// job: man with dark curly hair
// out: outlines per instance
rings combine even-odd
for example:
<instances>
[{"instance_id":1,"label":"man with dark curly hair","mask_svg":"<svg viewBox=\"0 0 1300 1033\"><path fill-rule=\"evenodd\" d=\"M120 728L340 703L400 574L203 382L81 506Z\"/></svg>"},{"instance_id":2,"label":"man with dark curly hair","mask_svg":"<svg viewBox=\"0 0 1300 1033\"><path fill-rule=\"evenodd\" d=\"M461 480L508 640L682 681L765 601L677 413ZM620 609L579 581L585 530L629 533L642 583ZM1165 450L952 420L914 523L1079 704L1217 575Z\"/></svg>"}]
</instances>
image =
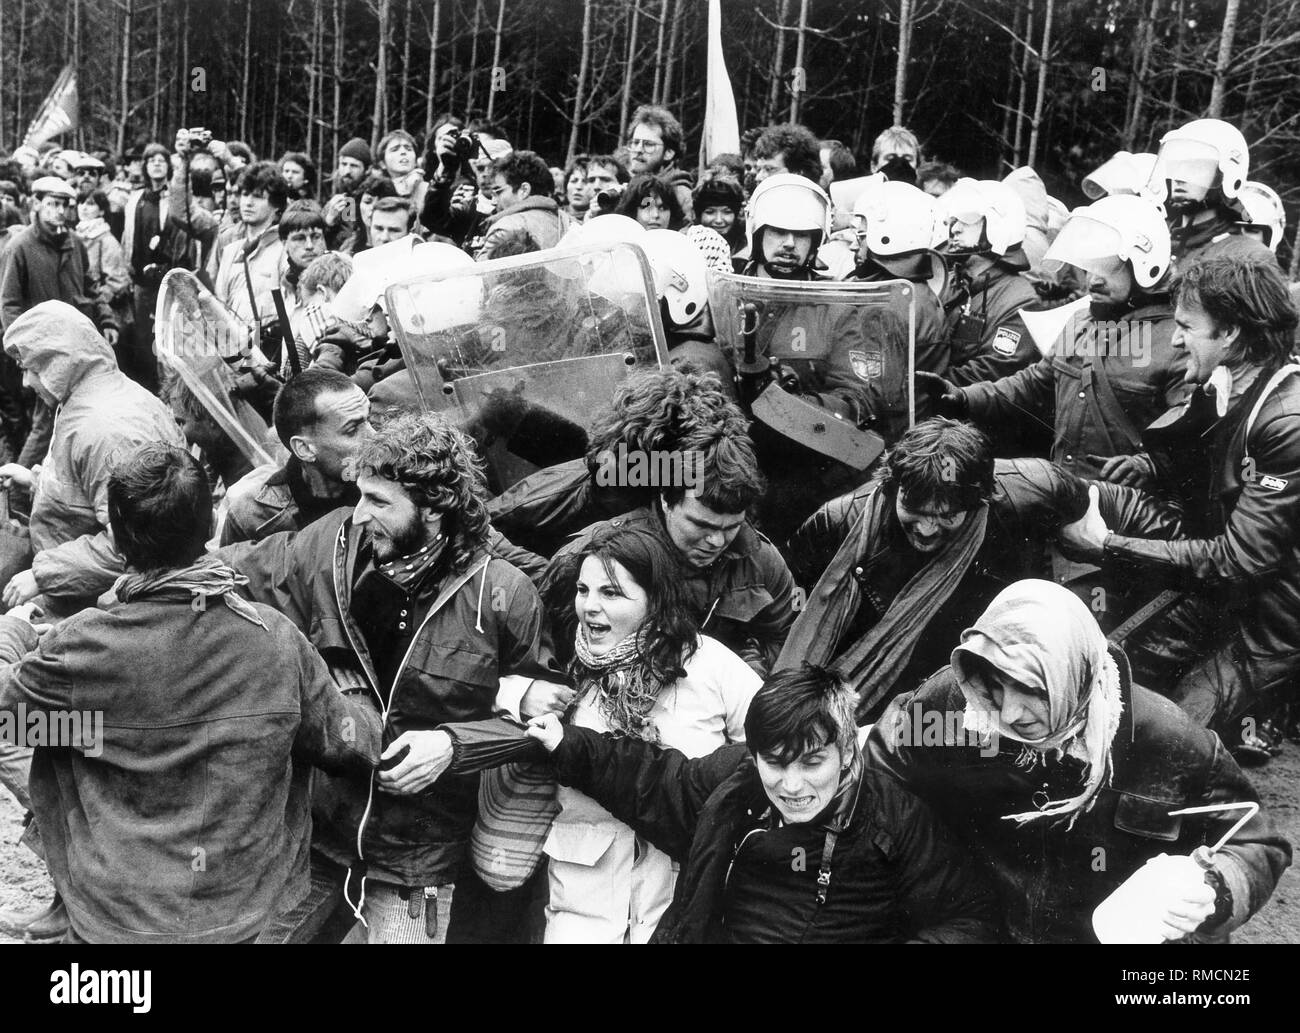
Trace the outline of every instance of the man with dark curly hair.
<instances>
[{"instance_id":1,"label":"man with dark curly hair","mask_svg":"<svg viewBox=\"0 0 1300 1033\"><path fill-rule=\"evenodd\" d=\"M548 672L541 643L541 608L536 589L518 568L494 555L480 464L467 437L439 415L426 413L391 420L360 448L356 457L358 506L337 509L297 532L280 532L255 545L232 545L218 554L249 578L252 598L272 605L294 621L328 662L344 692L366 696L382 717L385 751L374 778L323 778L314 787L313 801L318 815L313 872L316 924L339 883L372 942L423 943L454 939L490 905L475 893L490 893L472 878L467 852L478 801L478 776L443 776L453 757L453 741L437 727L448 722L485 721L502 708L527 716L567 705L568 690L543 687L518 699L497 701L505 676L523 687ZM304 939L305 907L281 916L277 937ZM447 930L447 885L456 883L456 908Z\"/></svg>"}]
</instances>

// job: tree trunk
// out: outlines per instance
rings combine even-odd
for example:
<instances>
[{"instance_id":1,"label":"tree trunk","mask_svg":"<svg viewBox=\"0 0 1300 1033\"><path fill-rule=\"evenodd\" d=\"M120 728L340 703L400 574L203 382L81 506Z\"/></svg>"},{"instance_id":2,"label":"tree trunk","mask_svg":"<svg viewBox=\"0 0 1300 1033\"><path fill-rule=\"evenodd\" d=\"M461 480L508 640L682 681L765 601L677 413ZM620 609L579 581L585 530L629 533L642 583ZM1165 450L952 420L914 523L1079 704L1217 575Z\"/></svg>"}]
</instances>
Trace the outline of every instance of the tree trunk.
<instances>
[{"instance_id":1,"label":"tree trunk","mask_svg":"<svg viewBox=\"0 0 1300 1033\"><path fill-rule=\"evenodd\" d=\"M617 138L620 142L625 139L630 112L630 104L636 54L639 20L639 0L633 0L629 16L629 29L627 55L621 101L619 127Z\"/></svg>"},{"instance_id":2,"label":"tree trunk","mask_svg":"<svg viewBox=\"0 0 1300 1033\"><path fill-rule=\"evenodd\" d=\"M1170 93L1167 111L1166 130L1172 129L1175 123L1175 119L1178 77L1184 52L1185 28L1186 28L1184 4L1186 0L1178 0L1177 15L1178 28L1176 37L1173 64L1170 80Z\"/></svg>"},{"instance_id":3,"label":"tree trunk","mask_svg":"<svg viewBox=\"0 0 1300 1033\"><path fill-rule=\"evenodd\" d=\"M281 62L280 25L277 20L274 56L271 72L272 76L272 99L269 138L270 143L269 152L269 157L278 163L280 151L278 133L279 127L280 92L281 84Z\"/></svg>"},{"instance_id":4,"label":"tree trunk","mask_svg":"<svg viewBox=\"0 0 1300 1033\"><path fill-rule=\"evenodd\" d=\"M434 101L437 79L437 52L439 44L441 5L441 0L434 0L432 22L430 33L430 61L427 85L425 126L428 133L432 128L434 117Z\"/></svg>"},{"instance_id":5,"label":"tree trunk","mask_svg":"<svg viewBox=\"0 0 1300 1033\"><path fill-rule=\"evenodd\" d=\"M409 85L410 49L412 13L413 0L406 0L403 48L399 108L399 122L402 126L406 125L408 114Z\"/></svg>"},{"instance_id":6,"label":"tree trunk","mask_svg":"<svg viewBox=\"0 0 1300 1033\"><path fill-rule=\"evenodd\" d=\"M912 0L900 0L898 61L896 69L893 108L893 125L902 125L904 121L904 106L906 95L906 75L911 43L913 11Z\"/></svg>"},{"instance_id":7,"label":"tree trunk","mask_svg":"<svg viewBox=\"0 0 1300 1033\"><path fill-rule=\"evenodd\" d=\"M81 98L86 95L85 87L81 76L81 19L82 9L81 0L74 0L72 20L72 68L78 91L78 107L83 110L78 110L77 148L85 150L85 123L84 112L87 106L83 104ZM0 66L0 81L3 81L3 70ZM2 27L0 27L0 40L4 39Z\"/></svg>"},{"instance_id":8,"label":"tree trunk","mask_svg":"<svg viewBox=\"0 0 1300 1033\"><path fill-rule=\"evenodd\" d=\"M800 15L796 41L795 78L792 84L792 94L789 112L789 122L794 123L799 122L799 117L802 98L806 85L806 73L804 69L805 41L809 0L801 0Z\"/></svg>"},{"instance_id":9,"label":"tree trunk","mask_svg":"<svg viewBox=\"0 0 1300 1033\"><path fill-rule=\"evenodd\" d=\"M1016 48L1015 37L1023 33L1022 16L1023 9L1018 3L1013 11L1012 36L1010 45L1008 65L1009 70L1000 141L1000 152L1004 150L1010 140L1011 130L1011 117L1012 111L1011 100L1012 92L1016 82L1017 69L1015 63L1015 52Z\"/></svg>"},{"instance_id":10,"label":"tree trunk","mask_svg":"<svg viewBox=\"0 0 1300 1033\"><path fill-rule=\"evenodd\" d=\"M1029 0L1026 19L1020 75L1020 84L1016 112L1016 126L1013 153L1013 168L1021 165L1024 123L1026 119L1025 105L1027 98L1027 88L1031 48L1030 44L1034 26L1034 0Z\"/></svg>"},{"instance_id":11,"label":"tree trunk","mask_svg":"<svg viewBox=\"0 0 1300 1033\"><path fill-rule=\"evenodd\" d=\"M584 0L580 63L574 101L570 137L565 160L566 165L573 159L577 151L586 84L590 61L592 12L593 0Z\"/></svg>"},{"instance_id":12,"label":"tree trunk","mask_svg":"<svg viewBox=\"0 0 1300 1033\"><path fill-rule=\"evenodd\" d=\"M677 0L674 6L668 49L665 61L663 92L660 104L664 106L670 105L672 96L674 66L678 56L680 40L684 0Z\"/></svg>"},{"instance_id":13,"label":"tree trunk","mask_svg":"<svg viewBox=\"0 0 1300 1033\"><path fill-rule=\"evenodd\" d=\"M1231 58L1236 26L1239 10L1239 0L1227 0L1220 38L1218 53L1214 71L1214 80L1208 114L1212 118L1222 118L1225 98L1225 85L1228 68Z\"/></svg>"},{"instance_id":14,"label":"tree trunk","mask_svg":"<svg viewBox=\"0 0 1300 1033\"><path fill-rule=\"evenodd\" d=\"M775 121L777 108L780 100L780 87L782 81L785 55L786 23L789 16L789 0L779 0L779 6L777 15L778 27L776 31L775 53L772 68L772 75L766 109L764 113L764 122L769 125Z\"/></svg>"},{"instance_id":15,"label":"tree trunk","mask_svg":"<svg viewBox=\"0 0 1300 1033\"><path fill-rule=\"evenodd\" d=\"M1131 106L1123 138L1125 150L1134 150L1141 127L1145 102L1146 84L1149 75L1151 55L1154 39L1154 24L1160 13L1161 0L1151 0L1151 6L1139 25L1137 40L1138 52L1135 56L1135 71L1130 92Z\"/></svg>"},{"instance_id":16,"label":"tree trunk","mask_svg":"<svg viewBox=\"0 0 1300 1033\"><path fill-rule=\"evenodd\" d=\"M334 0L333 13L334 44L333 51L333 109L332 132L332 152L336 160L340 145L342 77L343 73L344 16L342 8L342 0Z\"/></svg>"},{"instance_id":17,"label":"tree trunk","mask_svg":"<svg viewBox=\"0 0 1300 1033\"><path fill-rule=\"evenodd\" d=\"M475 97L475 81L477 70L479 39L481 29L482 7L482 0L475 0L474 15L471 32L471 46L469 70L466 77L467 83L467 95L465 109L465 117L467 121L473 118L473 109Z\"/></svg>"},{"instance_id":18,"label":"tree trunk","mask_svg":"<svg viewBox=\"0 0 1300 1033\"><path fill-rule=\"evenodd\" d=\"M246 0L246 15L243 45L243 55L244 59L240 100L240 139L247 142L248 115L250 92L251 52L251 28L253 0Z\"/></svg>"},{"instance_id":19,"label":"tree trunk","mask_svg":"<svg viewBox=\"0 0 1300 1033\"><path fill-rule=\"evenodd\" d=\"M152 107L151 134L151 140L159 140L159 136L161 120L161 107L163 94L160 88L162 68L163 38L162 24L163 20L163 6L161 2L155 9L155 39L153 85L155 92Z\"/></svg>"},{"instance_id":20,"label":"tree trunk","mask_svg":"<svg viewBox=\"0 0 1300 1033\"><path fill-rule=\"evenodd\" d=\"M116 153L124 155L126 148L127 125L130 112L130 98L129 77L132 47L132 22L134 11L134 0L126 0L124 13L123 32L123 41L120 70L120 113Z\"/></svg>"},{"instance_id":21,"label":"tree trunk","mask_svg":"<svg viewBox=\"0 0 1300 1033\"><path fill-rule=\"evenodd\" d=\"M498 0L498 17L496 23L492 64L492 68L489 79L489 96L486 115L487 120L491 121L494 113L495 99L497 91L497 77L500 66L503 28L506 0Z\"/></svg>"},{"instance_id":22,"label":"tree trunk","mask_svg":"<svg viewBox=\"0 0 1300 1033\"><path fill-rule=\"evenodd\" d=\"M24 129L23 122L23 97L25 84L24 63L26 36L25 28L26 14L26 0L20 0L19 8L18 35L17 42L14 111L15 115L14 126L14 140L23 140Z\"/></svg>"},{"instance_id":23,"label":"tree trunk","mask_svg":"<svg viewBox=\"0 0 1300 1033\"><path fill-rule=\"evenodd\" d=\"M1260 61L1252 61L1250 68L1250 76L1245 93L1243 111L1247 116L1254 111L1254 102ZM1258 41L1258 45L1262 49L1268 38L1271 25L1272 4L1270 2L1261 14Z\"/></svg>"},{"instance_id":24,"label":"tree trunk","mask_svg":"<svg viewBox=\"0 0 1300 1033\"><path fill-rule=\"evenodd\" d=\"M318 5L313 5L311 27L309 33L308 88L308 104L304 150L308 155L313 157L319 169L319 157L313 146L317 139L315 124L318 69L318 32L320 17L320 9Z\"/></svg>"},{"instance_id":25,"label":"tree trunk","mask_svg":"<svg viewBox=\"0 0 1300 1033\"><path fill-rule=\"evenodd\" d=\"M1054 0L1046 0L1043 35L1039 58L1038 86L1026 164L1031 167L1035 164L1037 153L1043 111L1045 103L1052 28Z\"/></svg>"},{"instance_id":26,"label":"tree trunk","mask_svg":"<svg viewBox=\"0 0 1300 1033\"><path fill-rule=\"evenodd\" d=\"M379 0L378 16L379 26L375 93L372 114L372 128L371 147L372 153L376 152L384 130L387 83L387 52L390 0ZM382 165L382 155L375 154L376 164Z\"/></svg>"},{"instance_id":27,"label":"tree trunk","mask_svg":"<svg viewBox=\"0 0 1300 1033\"><path fill-rule=\"evenodd\" d=\"M661 103L661 90L663 79L663 64L666 34L669 18L671 0L662 0L657 37L654 81L651 96L651 103L656 104Z\"/></svg>"},{"instance_id":28,"label":"tree trunk","mask_svg":"<svg viewBox=\"0 0 1300 1033\"><path fill-rule=\"evenodd\" d=\"M190 5L189 0L183 0L181 20L181 53L182 65L180 79L180 119L182 127L187 127L189 123L188 100L190 92L190 63L189 30Z\"/></svg>"}]
</instances>

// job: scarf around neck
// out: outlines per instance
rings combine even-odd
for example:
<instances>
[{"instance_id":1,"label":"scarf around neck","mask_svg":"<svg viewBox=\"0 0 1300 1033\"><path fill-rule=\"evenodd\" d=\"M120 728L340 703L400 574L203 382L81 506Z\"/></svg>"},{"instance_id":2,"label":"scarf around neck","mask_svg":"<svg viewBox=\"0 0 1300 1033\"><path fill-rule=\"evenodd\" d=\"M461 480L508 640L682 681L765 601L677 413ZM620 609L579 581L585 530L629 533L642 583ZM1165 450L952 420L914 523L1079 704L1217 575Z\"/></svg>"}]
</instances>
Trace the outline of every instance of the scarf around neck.
<instances>
[{"instance_id":1,"label":"scarf around neck","mask_svg":"<svg viewBox=\"0 0 1300 1033\"><path fill-rule=\"evenodd\" d=\"M123 603L146 599L188 602L197 612L207 611L209 599L220 598L231 611L243 619L269 630L254 606L236 593L236 589L249 584L249 579L214 557L203 557L188 567L145 573L125 574L114 585L115 596Z\"/></svg>"},{"instance_id":2,"label":"scarf around neck","mask_svg":"<svg viewBox=\"0 0 1300 1033\"><path fill-rule=\"evenodd\" d=\"M576 687L575 705L594 690L596 707L616 735L628 735L653 744L660 743L659 733L649 716L662 687L648 673L643 662L644 634L639 632L627 636L607 652L598 656L591 652L581 623L575 634L575 656L569 668Z\"/></svg>"},{"instance_id":3,"label":"scarf around neck","mask_svg":"<svg viewBox=\"0 0 1300 1033\"><path fill-rule=\"evenodd\" d=\"M951 657L952 670L966 699L965 726L985 736L996 734L1023 744L1017 766L1028 769L1048 755L1073 757L1083 762L1085 785L1080 793L1063 801L1047 802L1042 809L1003 816L1021 825L1040 819L1069 819L1069 827L1095 803L1096 795L1112 776L1111 746L1122 711L1119 671L1098 624L1082 601L1070 591L1052 582L1029 579L1011 585L997 596L972 628L966 630ZM1002 722L990 690L977 666L968 661L975 655L1048 700L1048 734L1039 740L1027 740Z\"/></svg>"},{"instance_id":4,"label":"scarf around neck","mask_svg":"<svg viewBox=\"0 0 1300 1033\"><path fill-rule=\"evenodd\" d=\"M858 695L857 717L862 720L891 687L909 661L927 625L960 584L984 541L988 517L987 502L974 509L962 527L900 590L878 622L853 644L841 642L862 601L862 585L853 572L861 565L864 581L870 578L873 558L868 554L878 547L894 509L894 494L877 488L871 495L862 514L818 582L789 635L776 664L776 670L790 669L806 662L822 666L832 665Z\"/></svg>"}]
</instances>

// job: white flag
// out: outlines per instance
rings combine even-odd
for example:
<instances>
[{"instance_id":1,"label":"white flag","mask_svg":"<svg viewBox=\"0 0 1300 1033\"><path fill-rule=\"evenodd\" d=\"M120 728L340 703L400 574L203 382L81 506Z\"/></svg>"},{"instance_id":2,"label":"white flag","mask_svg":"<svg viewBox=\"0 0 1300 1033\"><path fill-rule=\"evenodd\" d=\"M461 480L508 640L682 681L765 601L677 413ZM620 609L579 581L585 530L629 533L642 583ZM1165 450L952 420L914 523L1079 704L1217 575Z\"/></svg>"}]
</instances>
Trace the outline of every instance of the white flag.
<instances>
[{"instance_id":1,"label":"white flag","mask_svg":"<svg viewBox=\"0 0 1300 1033\"><path fill-rule=\"evenodd\" d=\"M78 104L76 75L71 65L66 65L31 123L23 142L25 146L38 147L51 139L77 127L77 110Z\"/></svg>"},{"instance_id":2,"label":"white flag","mask_svg":"<svg viewBox=\"0 0 1300 1033\"><path fill-rule=\"evenodd\" d=\"M706 103L701 148L701 166L713 160L719 154L740 152L738 120L734 96L725 64L722 45L720 0L709 0Z\"/></svg>"}]
</instances>

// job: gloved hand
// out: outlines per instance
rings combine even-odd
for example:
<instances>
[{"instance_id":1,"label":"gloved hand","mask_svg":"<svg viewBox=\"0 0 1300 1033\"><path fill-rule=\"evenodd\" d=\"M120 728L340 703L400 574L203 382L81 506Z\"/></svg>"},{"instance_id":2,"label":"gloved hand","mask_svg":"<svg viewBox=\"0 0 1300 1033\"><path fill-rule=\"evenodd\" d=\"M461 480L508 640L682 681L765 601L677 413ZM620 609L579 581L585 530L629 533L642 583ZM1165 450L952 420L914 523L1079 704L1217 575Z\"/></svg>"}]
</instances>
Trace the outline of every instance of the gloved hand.
<instances>
[{"instance_id":1,"label":"gloved hand","mask_svg":"<svg viewBox=\"0 0 1300 1033\"><path fill-rule=\"evenodd\" d=\"M963 390L937 374L919 370L915 372L916 387L926 392L931 396L936 412L941 415L956 418L964 418L967 413L967 403Z\"/></svg>"}]
</instances>

